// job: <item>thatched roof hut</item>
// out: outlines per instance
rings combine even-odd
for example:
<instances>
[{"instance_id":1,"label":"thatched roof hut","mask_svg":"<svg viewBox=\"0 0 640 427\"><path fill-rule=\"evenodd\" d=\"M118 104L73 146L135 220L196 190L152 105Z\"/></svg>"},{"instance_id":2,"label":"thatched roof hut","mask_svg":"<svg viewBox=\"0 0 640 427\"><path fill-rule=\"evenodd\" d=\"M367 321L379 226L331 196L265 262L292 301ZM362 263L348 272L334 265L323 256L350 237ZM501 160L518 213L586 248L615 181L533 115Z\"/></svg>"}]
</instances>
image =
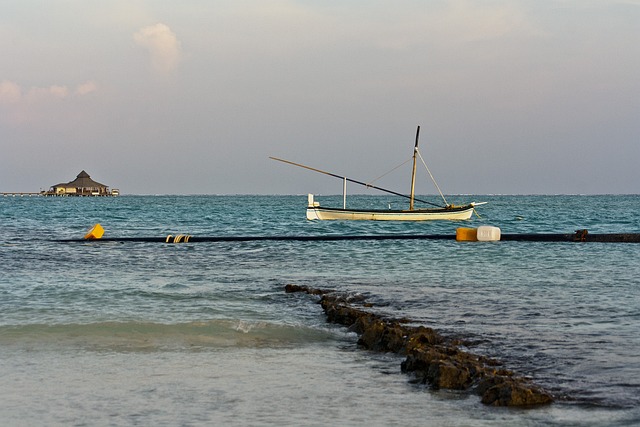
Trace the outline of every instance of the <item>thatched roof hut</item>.
<instances>
[{"instance_id":1,"label":"thatched roof hut","mask_svg":"<svg viewBox=\"0 0 640 427\"><path fill-rule=\"evenodd\" d=\"M112 195L108 186L100 183L93 180L88 173L82 170L73 181L67 183L63 183L52 186L50 192L57 195L98 196L107 196Z\"/></svg>"}]
</instances>

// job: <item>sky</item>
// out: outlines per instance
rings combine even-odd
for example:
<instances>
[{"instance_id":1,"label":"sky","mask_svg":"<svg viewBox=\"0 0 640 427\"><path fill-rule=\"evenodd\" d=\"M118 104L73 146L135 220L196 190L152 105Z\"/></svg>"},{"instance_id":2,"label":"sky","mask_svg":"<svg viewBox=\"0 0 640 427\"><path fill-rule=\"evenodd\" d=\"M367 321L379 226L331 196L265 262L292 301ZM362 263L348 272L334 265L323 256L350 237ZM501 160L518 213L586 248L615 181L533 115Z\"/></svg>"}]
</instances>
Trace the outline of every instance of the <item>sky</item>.
<instances>
[{"instance_id":1,"label":"sky","mask_svg":"<svg viewBox=\"0 0 640 427\"><path fill-rule=\"evenodd\" d=\"M421 126L419 151L444 194L640 194L640 0L297 0L196 0L174 1L0 0L0 192L39 191L73 179L83 169L95 180L129 194L341 194L342 181L268 159L275 156L401 192L409 192L410 165L394 169L411 158L417 126ZM416 191L420 194L436 194L424 167L420 164ZM371 194L375 191L350 185L349 192Z\"/></svg>"}]
</instances>

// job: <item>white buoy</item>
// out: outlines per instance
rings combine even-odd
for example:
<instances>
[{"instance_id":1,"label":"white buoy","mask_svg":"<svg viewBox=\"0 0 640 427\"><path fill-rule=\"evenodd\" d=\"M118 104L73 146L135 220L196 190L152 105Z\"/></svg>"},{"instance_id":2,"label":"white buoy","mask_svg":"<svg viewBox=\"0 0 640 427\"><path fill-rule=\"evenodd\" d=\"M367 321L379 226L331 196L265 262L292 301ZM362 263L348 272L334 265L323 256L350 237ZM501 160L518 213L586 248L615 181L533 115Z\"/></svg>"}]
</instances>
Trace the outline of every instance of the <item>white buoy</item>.
<instances>
[{"instance_id":1,"label":"white buoy","mask_svg":"<svg viewBox=\"0 0 640 427\"><path fill-rule=\"evenodd\" d=\"M500 239L501 232L500 228L493 226L479 226L477 229L477 241L499 241Z\"/></svg>"}]
</instances>

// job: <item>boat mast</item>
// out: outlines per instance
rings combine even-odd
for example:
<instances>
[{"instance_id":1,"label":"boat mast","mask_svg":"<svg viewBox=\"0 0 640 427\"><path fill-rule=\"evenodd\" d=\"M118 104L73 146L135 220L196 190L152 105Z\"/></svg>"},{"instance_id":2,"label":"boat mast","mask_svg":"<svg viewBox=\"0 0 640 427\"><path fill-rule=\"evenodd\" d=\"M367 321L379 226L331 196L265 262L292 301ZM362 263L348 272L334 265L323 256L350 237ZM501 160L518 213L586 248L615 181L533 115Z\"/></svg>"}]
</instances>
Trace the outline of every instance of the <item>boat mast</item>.
<instances>
[{"instance_id":1,"label":"boat mast","mask_svg":"<svg viewBox=\"0 0 640 427\"><path fill-rule=\"evenodd\" d=\"M410 205L409 210L414 210L414 202L415 188L416 168L416 164L418 148L419 134L420 130L420 126L417 127L416 137L413 155L413 163L411 183L410 196Z\"/></svg>"}]
</instances>

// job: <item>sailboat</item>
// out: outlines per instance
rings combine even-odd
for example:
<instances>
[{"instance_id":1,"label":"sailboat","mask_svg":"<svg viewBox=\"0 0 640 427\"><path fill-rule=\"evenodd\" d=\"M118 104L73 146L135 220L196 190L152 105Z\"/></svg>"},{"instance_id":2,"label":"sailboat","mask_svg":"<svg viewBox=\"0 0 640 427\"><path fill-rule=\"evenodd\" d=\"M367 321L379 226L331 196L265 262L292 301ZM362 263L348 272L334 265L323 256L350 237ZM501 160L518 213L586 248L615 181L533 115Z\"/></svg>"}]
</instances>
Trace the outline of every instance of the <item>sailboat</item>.
<instances>
[{"instance_id":1,"label":"sailboat","mask_svg":"<svg viewBox=\"0 0 640 427\"><path fill-rule=\"evenodd\" d=\"M450 220L465 220L470 219L477 206L486 202L477 203L473 202L465 205L458 206L448 203L427 167L430 175L443 200L444 205L438 205L415 197L415 186L417 162L418 157L424 162L418 150L420 127L418 125L413 153L413 163L410 192L409 196L370 184L283 159L271 156L270 159L293 165L338 178L343 180L343 208L329 207L324 207L314 200L314 195L309 193L306 214L308 220L370 220L403 221ZM409 209L347 209L346 204L346 182L354 183L409 199ZM431 208L415 208L415 201L435 206Z\"/></svg>"}]
</instances>

